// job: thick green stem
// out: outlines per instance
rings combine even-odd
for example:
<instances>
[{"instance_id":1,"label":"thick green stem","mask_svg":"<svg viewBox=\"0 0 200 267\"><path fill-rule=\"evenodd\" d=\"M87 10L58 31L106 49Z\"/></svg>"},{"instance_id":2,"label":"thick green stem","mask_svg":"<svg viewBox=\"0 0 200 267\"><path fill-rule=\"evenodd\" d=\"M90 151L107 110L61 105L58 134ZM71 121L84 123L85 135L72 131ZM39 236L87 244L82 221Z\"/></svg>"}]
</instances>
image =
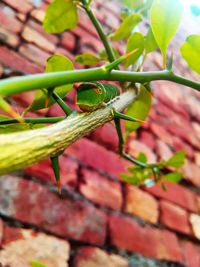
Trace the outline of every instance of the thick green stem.
<instances>
[{"instance_id":1,"label":"thick green stem","mask_svg":"<svg viewBox=\"0 0 200 267\"><path fill-rule=\"evenodd\" d=\"M188 86L200 92L200 83L198 82L192 81L180 76L178 76L167 70L151 72L134 72L114 70L110 72L105 71L105 69L101 67L96 68L81 70L65 71L40 74L36 74L25 76L6 79L2 79L0 82L0 96L7 96L18 93L44 88L54 87L66 84L67 83L96 81L98 80L127 81L132 82L143 83L158 80L165 80L172 81L176 83Z\"/></svg>"},{"instance_id":2,"label":"thick green stem","mask_svg":"<svg viewBox=\"0 0 200 267\"><path fill-rule=\"evenodd\" d=\"M135 93L132 89L123 94L111 105L106 106L106 107L90 113L80 113L74 112L64 120L55 124L43 128L9 134L1 134L0 137L0 154L0 175L24 168L49 157L55 157L56 155L81 137L87 134L91 131L101 126L107 122L113 119L113 108L119 112L126 108L136 97Z\"/></svg>"}]
</instances>

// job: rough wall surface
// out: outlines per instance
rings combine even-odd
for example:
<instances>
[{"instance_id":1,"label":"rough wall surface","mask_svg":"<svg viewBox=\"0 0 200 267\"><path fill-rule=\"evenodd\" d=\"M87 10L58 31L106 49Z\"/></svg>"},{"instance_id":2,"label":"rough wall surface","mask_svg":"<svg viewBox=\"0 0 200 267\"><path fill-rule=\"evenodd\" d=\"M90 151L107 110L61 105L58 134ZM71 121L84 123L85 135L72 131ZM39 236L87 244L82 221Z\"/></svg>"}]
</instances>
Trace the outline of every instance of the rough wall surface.
<instances>
[{"instance_id":1,"label":"rough wall surface","mask_svg":"<svg viewBox=\"0 0 200 267\"><path fill-rule=\"evenodd\" d=\"M131 137L127 148L132 155L137 155L141 150L146 153L150 162L168 158L175 151L183 149L187 152L187 161L183 169L185 179L179 184L167 184L167 192L163 191L159 185L149 188L138 188L120 181L120 173L124 172L129 163L119 158L116 152L117 146L117 138L113 124L107 124L74 144L60 158L63 193L61 197L57 195L54 179L49 159L20 172L0 178L0 239L1 243L0 266L12 266L29 267L31 261L40 261L49 267L53 266L92 267L177 266L200 267L200 125L200 93L179 85L159 81L154 84L155 94L154 104L147 122L138 132ZM60 35L50 35L43 32L41 24L48 1L14 0L2 0L0 4L0 76L3 78L11 76L42 72L47 58L54 53L61 53L72 59L73 55L86 51L97 52L103 48L94 29L86 15L80 10L79 26L71 32ZM93 5L99 19L108 31L117 28L119 24L120 5L115 2L94 0ZM193 79L200 79L188 70L185 63L180 59L178 48L185 37L186 31L182 26L173 43L175 71ZM13 97L13 105L20 113L31 101L34 93L24 93ZM146 70L162 69L160 53L154 52L145 66ZM54 106L48 110L41 110L36 116L54 116L63 114L59 107ZM67 96L66 101L73 106L74 92ZM187 28L193 33L200 30L187 24ZM123 43L116 47L123 54Z\"/></svg>"}]
</instances>

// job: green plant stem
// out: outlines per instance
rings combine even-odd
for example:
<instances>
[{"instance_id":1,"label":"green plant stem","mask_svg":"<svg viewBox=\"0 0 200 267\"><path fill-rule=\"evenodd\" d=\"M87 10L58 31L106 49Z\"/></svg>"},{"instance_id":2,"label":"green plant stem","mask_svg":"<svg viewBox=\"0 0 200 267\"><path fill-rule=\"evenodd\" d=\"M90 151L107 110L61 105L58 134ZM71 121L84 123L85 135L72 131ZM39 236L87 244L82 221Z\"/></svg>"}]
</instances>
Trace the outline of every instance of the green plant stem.
<instances>
[{"instance_id":1,"label":"green plant stem","mask_svg":"<svg viewBox=\"0 0 200 267\"><path fill-rule=\"evenodd\" d=\"M94 14L92 10L89 6L85 4L85 1L82 1L83 5L84 8L87 14L95 28L98 33L101 40L105 48L108 58L110 62L114 61L116 58L113 49L111 45L108 41L107 37L102 27L102 26Z\"/></svg>"},{"instance_id":2,"label":"green plant stem","mask_svg":"<svg viewBox=\"0 0 200 267\"><path fill-rule=\"evenodd\" d=\"M168 70L159 71L151 72L134 72L114 70L108 73L102 66L98 68L94 68L82 70L78 70L57 72L30 75L19 77L2 79L0 82L0 96L5 97L13 94L44 88L55 87L69 83L80 82L85 82L102 80L119 81L125 81L141 83L149 82L159 80L166 80L174 82L180 84L188 86L200 92L200 83L185 78L174 74Z\"/></svg>"},{"instance_id":3,"label":"green plant stem","mask_svg":"<svg viewBox=\"0 0 200 267\"><path fill-rule=\"evenodd\" d=\"M63 116L59 117L51 117L47 118L49 117L43 118L23 118L24 122L27 123L35 124L46 123L55 123L63 120L66 118ZM5 119L7 120L3 120L1 121L0 119L0 125L5 125L15 123L20 123L19 120L15 119Z\"/></svg>"},{"instance_id":4,"label":"green plant stem","mask_svg":"<svg viewBox=\"0 0 200 267\"><path fill-rule=\"evenodd\" d=\"M70 115L73 111L63 100L57 93L53 91L51 94L54 99L57 103L62 109L65 113L66 115Z\"/></svg>"}]
</instances>

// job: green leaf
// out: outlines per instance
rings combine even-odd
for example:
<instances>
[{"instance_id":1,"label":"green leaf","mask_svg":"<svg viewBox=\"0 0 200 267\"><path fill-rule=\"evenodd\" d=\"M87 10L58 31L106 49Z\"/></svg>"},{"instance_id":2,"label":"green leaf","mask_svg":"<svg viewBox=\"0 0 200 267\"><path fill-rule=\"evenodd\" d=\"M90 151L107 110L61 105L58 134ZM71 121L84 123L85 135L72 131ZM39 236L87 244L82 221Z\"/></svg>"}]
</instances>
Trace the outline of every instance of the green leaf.
<instances>
[{"instance_id":1,"label":"green leaf","mask_svg":"<svg viewBox=\"0 0 200 267\"><path fill-rule=\"evenodd\" d=\"M192 35L188 36L185 42L181 47L181 52L182 56L186 61L192 70L198 72L196 73L200 74L200 35Z\"/></svg>"},{"instance_id":2,"label":"green leaf","mask_svg":"<svg viewBox=\"0 0 200 267\"><path fill-rule=\"evenodd\" d=\"M47 266L39 262L35 261L31 261L30 263L32 267L47 267Z\"/></svg>"},{"instance_id":3,"label":"green leaf","mask_svg":"<svg viewBox=\"0 0 200 267\"><path fill-rule=\"evenodd\" d=\"M155 39L151 28L149 28L148 32L145 38L145 53L147 54L153 51L155 51L158 47L158 46Z\"/></svg>"},{"instance_id":4,"label":"green leaf","mask_svg":"<svg viewBox=\"0 0 200 267\"><path fill-rule=\"evenodd\" d=\"M0 126L0 134L7 134L17 132L31 130L43 127L46 125L42 124L38 124L24 123L23 123L11 123L13 124L1 125Z\"/></svg>"},{"instance_id":5,"label":"green leaf","mask_svg":"<svg viewBox=\"0 0 200 267\"><path fill-rule=\"evenodd\" d=\"M137 9L142 7L144 0L123 0L124 4L128 7L132 9Z\"/></svg>"},{"instance_id":6,"label":"green leaf","mask_svg":"<svg viewBox=\"0 0 200 267\"><path fill-rule=\"evenodd\" d=\"M182 174L177 172L173 172L175 173L170 173L164 176L164 179L168 181L169 182L173 182L175 183L179 182L182 178Z\"/></svg>"},{"instance_id":7,"label":"green leaf","mask_svg":"<svg viewBox=\"0 0 200 267\"><path fill-rule=\"evenodd\" d=\"M137 14L131 14L131 15L125 18L125 19L120 26L111 36L111 37L113 41L118 41L127 38L129 36L131 32L138 23L142 21L141 15Z\"/></svg>"},{"instance_id":8,"label":"green leaf","mask_svg":"<svg viewBox=\"0 0 200 267\"><path fill-rule=\"evenodd\" d=\"M154 0L150 13L151 23L151 27L155 38L158 45L161 50L163 57L164 68L165 66L166 68L166 58L167 48L171 40L175 34L181 21L181 19L183 11L183 7L180 1L181 0Z\"/></svg>"},{"instance_id":9,"label":"green leaf","mask_svg":"<svg viewBox=\"0 0 200 267\"><path fill-rule=\"evenodd\" d=\"M88 53L84 53L84 54L77 55L75 58L75 61L79 63L79 64L86 65L95 65L101 61L101 59L92 54Z\"/></svg>"},{"instance_id":10,"label":"green leaf","mask_svg":"<svg viewBox=\"0 0 200 267\"><path fill-rule=\"evenodd\" d=\"M141 162L143 163L147 163L147 159L146 155L142 152L140 152L136 159Z\"/></svg>"},{"instance_id":11,"label":"green leaf","mask_svg":"<svg viewBox=\"0 0 200 267\"><path fill-rule=\"evenodd\" d=\"M140 56L142 55L144 48L144 38L142 34L138 32L134 32L129 38L127 44L126 50L126 54L127 54L132 51L136 49L138 49L133 55L129 56L125 62L125 66L127 67L135 63Z\"/></svg>"},{"instance_id":12,"label":"green leaf","mask_svg":"<svg viewBox=\"0 0 200 267\"><path fill-rule=\"evenodd\" d=\"M74 68L72 62L66 57L65 56L56 54L48 58L46 66L45 72L51 72L62 71L73 70ZM42 90L40 90L36 92L35 98L33 102L29 108L27 109L30 110L36 110L41 109L46 107L46 104L45 104L47 97L48 99L48 94L46 89ZM73 85L72 84L69 84L61 86L55 88L55 92L62 98L70 91ZM51 96L48 102L48 107L55 103L55 101Z\"/></svg>"},{"instance_id":13,"label":"green leaf","mask_svg":"<svg viewBox=\"0 0 200 267\"><path fill-rule=\"evenodd\" d=\"M141 120L145 120L148 114L151 107L152 99L151 93L143 86L141 86L139 95L136 101L131 104L127 110L126 114L135 118L137 118ZM134 131L138 128L139 128L141 124L137 122L132 122L126 121L125 124L126 131L126 135Z\"/></svg>"},{"instance_id":14,"label":"green leaf","mask_svg":"<svg viewBox=\"0 0 200 267\"><path fill-rule=\"evenodd\" d=\"M45 17L43 23L43 27L46 32L53 33L60 33L64 31L69 29L73 29L77 24L78 20L77 12L77 8L73 0L54 0L48 7L46 11Z\"/></svg>"},{"instance_id":15,"label":"green leaf","mask_svg":"<svg viewBox=\"0 0 200 267\"><path fill-rule=\"evenodd\" d=\"M184 151L180 151L176 153L175 153L170 159L165 162L165 166L170 167L172 167L179 168L183 166L185 158L185 153Z\"/></svg>"}]
</instances>

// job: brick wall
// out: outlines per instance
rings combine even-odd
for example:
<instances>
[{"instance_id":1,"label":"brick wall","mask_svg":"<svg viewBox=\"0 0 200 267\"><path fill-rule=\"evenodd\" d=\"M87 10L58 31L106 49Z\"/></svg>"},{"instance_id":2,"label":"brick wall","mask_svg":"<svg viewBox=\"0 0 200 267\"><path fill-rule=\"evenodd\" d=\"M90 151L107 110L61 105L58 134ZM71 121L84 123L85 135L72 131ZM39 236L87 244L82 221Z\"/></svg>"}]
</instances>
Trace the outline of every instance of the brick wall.
<instances>
[{"instance_id":1,"label":"brick wall","mask_svg":"<svg viewBox=\"0 0 200 267\"><path fill-rule=\"evenodd\" d=\"M30 266L30 260L38 260L50 267L57 266L90 267L177 266L200 267L200 151L200 110L199 106L200 94L180 85L159 81L154 84L155 94L154 104L147 122L139 131L130 138L128 149L133 156L143 150L151 161L168 158L175 151L183 149L187 152L187 162L183 169L185 179L179 184L167 184L167 192L163 191L159 185L149 188L139 188L121 182L119 174L125 170L129 163L119 158L116 152L117 139L114 127L109 123L78 141L67 149L60 159L63 188L62 196L58 196L49 159L20 172L0 178L0 239L1 243L0 260L1 266ZM0 4L0 75L3 78L11 76L42 72L47 58L54 53L61 53L72 59L73 55L85 51L96 52L103 48L93 27L85 14L80 10L80 25L72 31L59 35L50 35L43 32L41 24L48 1L37 1L3 0ZM120 11L120 5L115 2L94 0L93 5L99 19L108 31L117 28L119 24L118 16ZM174 52L174 61L176 72L196 80L200 78L189 71L179 55L177 48L184 39L186 30L182 28L177 35L171 48ZM13 96L12 102L16 110L20 112L33 100L33 92ZM156 51L151 56L145 66L146 70L161 70L161 55ZM63 114L59 107L54 106L48 110L39 111L37 116L53 116ZM74 92L71 92L65 101L73 106ZM116 47L122 53L124 48L122 43ZM82 67L76 64L77 69Z\"/></svg>"}]
</instances>

